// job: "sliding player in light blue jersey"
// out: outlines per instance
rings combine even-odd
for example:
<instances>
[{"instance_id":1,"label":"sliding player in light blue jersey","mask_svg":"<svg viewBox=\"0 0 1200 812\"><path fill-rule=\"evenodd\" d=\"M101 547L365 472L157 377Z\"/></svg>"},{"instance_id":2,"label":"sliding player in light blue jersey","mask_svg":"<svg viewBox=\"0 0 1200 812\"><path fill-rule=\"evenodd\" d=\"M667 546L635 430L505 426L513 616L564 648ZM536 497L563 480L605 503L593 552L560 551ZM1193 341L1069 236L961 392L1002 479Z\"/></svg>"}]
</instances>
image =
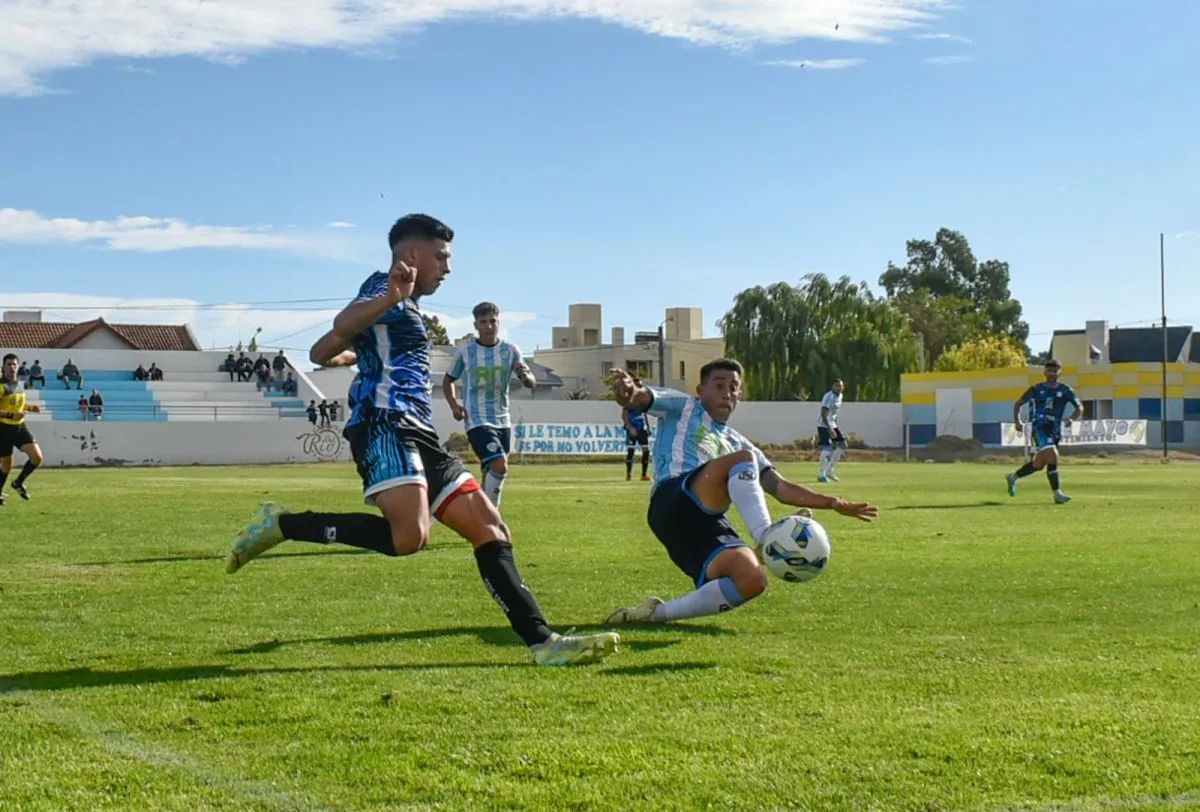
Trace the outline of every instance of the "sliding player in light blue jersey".
<instances>
[{"instance_id":1,"label":"sliding player in light blue jersey","mask_svg":"<svg viewBox=\"0 0 1200 812\"><path fill-rule=\"evenodd\" d=\"M465 420L467 437L482 466L484 491L493 504L499 507L503 485L508 472L507 457L511 448L511 420L509 410L509 386L515 374L527 388L536 388L536 381L515 344L499 339L499 307L492 302L482 302L473 309L474 323L478 337L457 349L450 368L443 378L443 392L456 420ZM455 381L461 381L462 403L456 398L454 388Z\"/></svg>"},{"instance_id":2,"label":"sliding player in light blue jersey","mask_svg":"<svg viewBox=\"0 0 1200 812\"><path fill-rule=\"evenodd\" d=\"M648 515L649 525L678 568L694 581L696 591L668 602L652 596L639 606L617 609L607 618L608 623L663 623L727 612L764 592L768 580L755 549L771 522L764 493L789 506L828 509L869 522L879 513L871 503L854 503L816 492L785 479L758 448L727 424L740 396L742 367L736 360L720 359L702 366L696 397L668 389L639 386L625 370L615 371L610 380L617 403L658 418L654 450L654 479ZM749 529L755 548L741 539L725 515L735 505Z\"/></svg>"}]
</instances>

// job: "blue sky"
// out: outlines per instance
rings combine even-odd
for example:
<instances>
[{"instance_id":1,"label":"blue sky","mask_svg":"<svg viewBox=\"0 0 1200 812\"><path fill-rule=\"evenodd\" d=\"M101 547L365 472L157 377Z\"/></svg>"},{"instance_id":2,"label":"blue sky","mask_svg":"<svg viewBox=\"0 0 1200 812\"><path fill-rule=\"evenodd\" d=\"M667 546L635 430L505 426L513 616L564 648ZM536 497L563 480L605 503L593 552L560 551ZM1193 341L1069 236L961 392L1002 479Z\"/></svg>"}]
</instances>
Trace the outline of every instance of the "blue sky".
<instances>
[{"instance_id":1,"label":"blue sky","mask_svg":"<svg viewBox=\"0 0 1200 812\"><path fill-rule=\"evenodd\" d=\"M949 226L965 233L980 259L1005 259L1040 350L1053 330L1101 317L1119 325L1158 318L1158 233L1166 232L1169 319L1200 325L1200 106L1194 101L1200 6L1171 0L988 0L850 0L629 3L625 2L453 0L435 4L360 0L351 16L329 0L297 0L287 6L247 0L110 0L102 5L36 0L0 12L0 307L48 307L50 317L193 323L203 344L227 345L263 326L264 342L305 349L366 275L387 261L385 232L398 215L420 209L456 227L456 272L427 307L449 319L452 335L469 330L469 308L481 298L496 300L508 316L508 333L528 351L546 344L572 302L601 302L608 327L653 331L669 306L702 306L708 336L738 290L818 272L876 283L888 260L903 262L905 241ZM197 310L197 304L297 301L303 304Z\"/></svg>"}]
</instances>

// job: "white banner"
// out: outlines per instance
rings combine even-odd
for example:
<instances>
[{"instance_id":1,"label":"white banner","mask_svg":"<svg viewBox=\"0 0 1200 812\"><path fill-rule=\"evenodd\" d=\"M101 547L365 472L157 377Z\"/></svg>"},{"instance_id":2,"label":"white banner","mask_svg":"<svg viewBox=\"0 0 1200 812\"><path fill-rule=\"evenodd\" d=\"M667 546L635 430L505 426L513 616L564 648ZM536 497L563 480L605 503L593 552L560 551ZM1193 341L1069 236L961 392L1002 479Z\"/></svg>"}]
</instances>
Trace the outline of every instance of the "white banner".
<instances>
[{"instance_id":1,"label":"white banner","mask_svg":"<svg viewBox=\"0 0 1200 812\"><path fill-rule=\"evenodd\" d=\"M622 424L616 423L521 423L513 427L512 453L536 455L624 455L626 451L626 433Z\"/></svg>"},{"instance_id":2,"label":"white banner","mask_svg":"<svg viewBox=\"0 0 1200 812\"><path fill-rule=\"evenodd\" d=\"M1147 420L1125 420L1107 419L1099 420L1077 421L1068 426L1064 426L1061 445L1096 445L1145 446L1147 442ZM1029 423L1023 423L1024 433L1018 433L1013 423L1002 423L1002 446L1007 447L1024 447L1029 441L1032 430Z\"/></svg>"}]
</instances>

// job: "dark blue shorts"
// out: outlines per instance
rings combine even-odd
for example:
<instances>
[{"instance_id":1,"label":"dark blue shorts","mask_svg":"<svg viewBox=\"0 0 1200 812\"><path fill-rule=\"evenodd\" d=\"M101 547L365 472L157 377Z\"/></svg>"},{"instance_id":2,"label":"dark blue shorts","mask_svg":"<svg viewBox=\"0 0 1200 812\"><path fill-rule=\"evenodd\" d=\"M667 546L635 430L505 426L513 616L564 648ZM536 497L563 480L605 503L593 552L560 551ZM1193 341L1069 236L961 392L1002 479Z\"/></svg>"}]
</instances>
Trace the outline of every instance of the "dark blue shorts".
<instances>
[{"instance_id":1,"label":"dark blue shorts","mask_svg":"<svg viewBox=\"0 0 1200 812\"><path fill-rule=\"evenodd\" d=\"M713 514L703 508L687 487L689 479L704 467L678 477L667 479L657 484L651 497L647 518L650 527L677 567L699 587L707 581L707 568L716 555L726 549L749 546L740 538L724 513Z\"/></svg>"},{"instance_id":2,"label":"dark blue shorts","mask_svg":"<svg viewBox=\"0 0 1200 812\"><path fill-rule=\"evenodd\" d=\"M511 428L502 428L490 426L478 426L467 430L467 438L475 454L483 465L497 459L505 457L509 454L511 445Z\"/></svg>"},{"instance_id":3,"label":"dark blue shorts","mask_svg":"<svg viewBox=\"0 0 1200 812\"><path fill-rule=\"evenodd\" d=\"M648 447L649 443L649 435L647 431L643 430L635 434L630 434L627 430L626 435L626 444L628 449L632 449L636 446L640 446L644 448Z\"/></svg>"},{"instance_id":4,"label":"dark blue shorts","mask_svg":"<svg viewBox=\"0 0 1200 812\"><path fill-rule=\"evenodd\" d=\"M831 448L834 444L845 447L847 442L839 427L832 429L822 426L818 426L818 445L823 448Z\"/></svg>"},{"instance_id":5,"label":"dark blue shorts","mask_svg":"<svg viewBox=\"0 0 1200 812\"><path fill-rule=\"evenodd\" d=\"M373 506L375 495L395 487L419 484L426 489L430 506L435 513L450 496L473 480L463 463L456 457L442 450L436 432L401 413L382 410L370 410L361 420L346 427L342 434L349 442L353 458L363 483L364 500Z\"/></svg>"},{"instance_id":6,"label":"dark blue shorts","mask_svg":"<svg viewBox=\"0 0 1200 812\"><path fill-rule=\"evenodd\" d=\"M1032 442L1035 449L1039 451L1051 446L1056 447L1061 443L1062 435L1061 424L1040 423L1034 425L1032 429Z\"/></svg>"}]
</instances>

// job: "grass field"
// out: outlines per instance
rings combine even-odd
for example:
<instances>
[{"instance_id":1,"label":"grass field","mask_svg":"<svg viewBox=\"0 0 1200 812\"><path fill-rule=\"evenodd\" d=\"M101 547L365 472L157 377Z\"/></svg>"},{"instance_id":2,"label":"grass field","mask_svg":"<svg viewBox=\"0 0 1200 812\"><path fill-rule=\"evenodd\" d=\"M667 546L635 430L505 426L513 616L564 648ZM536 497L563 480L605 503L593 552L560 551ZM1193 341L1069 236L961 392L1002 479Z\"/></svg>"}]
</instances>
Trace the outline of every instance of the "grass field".
<instances>
[{"instance_id":1,"label":"grass field","mask_svg":"<svg viewBox=\"0 0 1200 812\"><path fill-rule=\"evenodd\" d=\"M1004 493L1003 468L985 465L847 464L838 493L874 500L884 511L873 526L823 514L835 546L830 571L809 585L772 584L766 595L734 613L685 625L623 631L622 651L603 665L573 669L536 669L481 585L469 547L438 527L429 549L407 560L292 542L230 577L221 565L229 540L268 494L289 506L358 510L357 483L349 466L43 471L30 481L33 503L10 497L0 516L0 810L406 809L1068 809L1200 807L1200 465L1063 465L1064 487L1076 501L1054 507L1043 476L1027 480L1015 501ZM516 467L504 502L523 572L556 628L594 628L610 609L656 594L670 598L691 589L644 527L646 486L622 481L619 466ZM811 478L813 466L784 466L788 475Z\"/></svg>"}]
</instances>

